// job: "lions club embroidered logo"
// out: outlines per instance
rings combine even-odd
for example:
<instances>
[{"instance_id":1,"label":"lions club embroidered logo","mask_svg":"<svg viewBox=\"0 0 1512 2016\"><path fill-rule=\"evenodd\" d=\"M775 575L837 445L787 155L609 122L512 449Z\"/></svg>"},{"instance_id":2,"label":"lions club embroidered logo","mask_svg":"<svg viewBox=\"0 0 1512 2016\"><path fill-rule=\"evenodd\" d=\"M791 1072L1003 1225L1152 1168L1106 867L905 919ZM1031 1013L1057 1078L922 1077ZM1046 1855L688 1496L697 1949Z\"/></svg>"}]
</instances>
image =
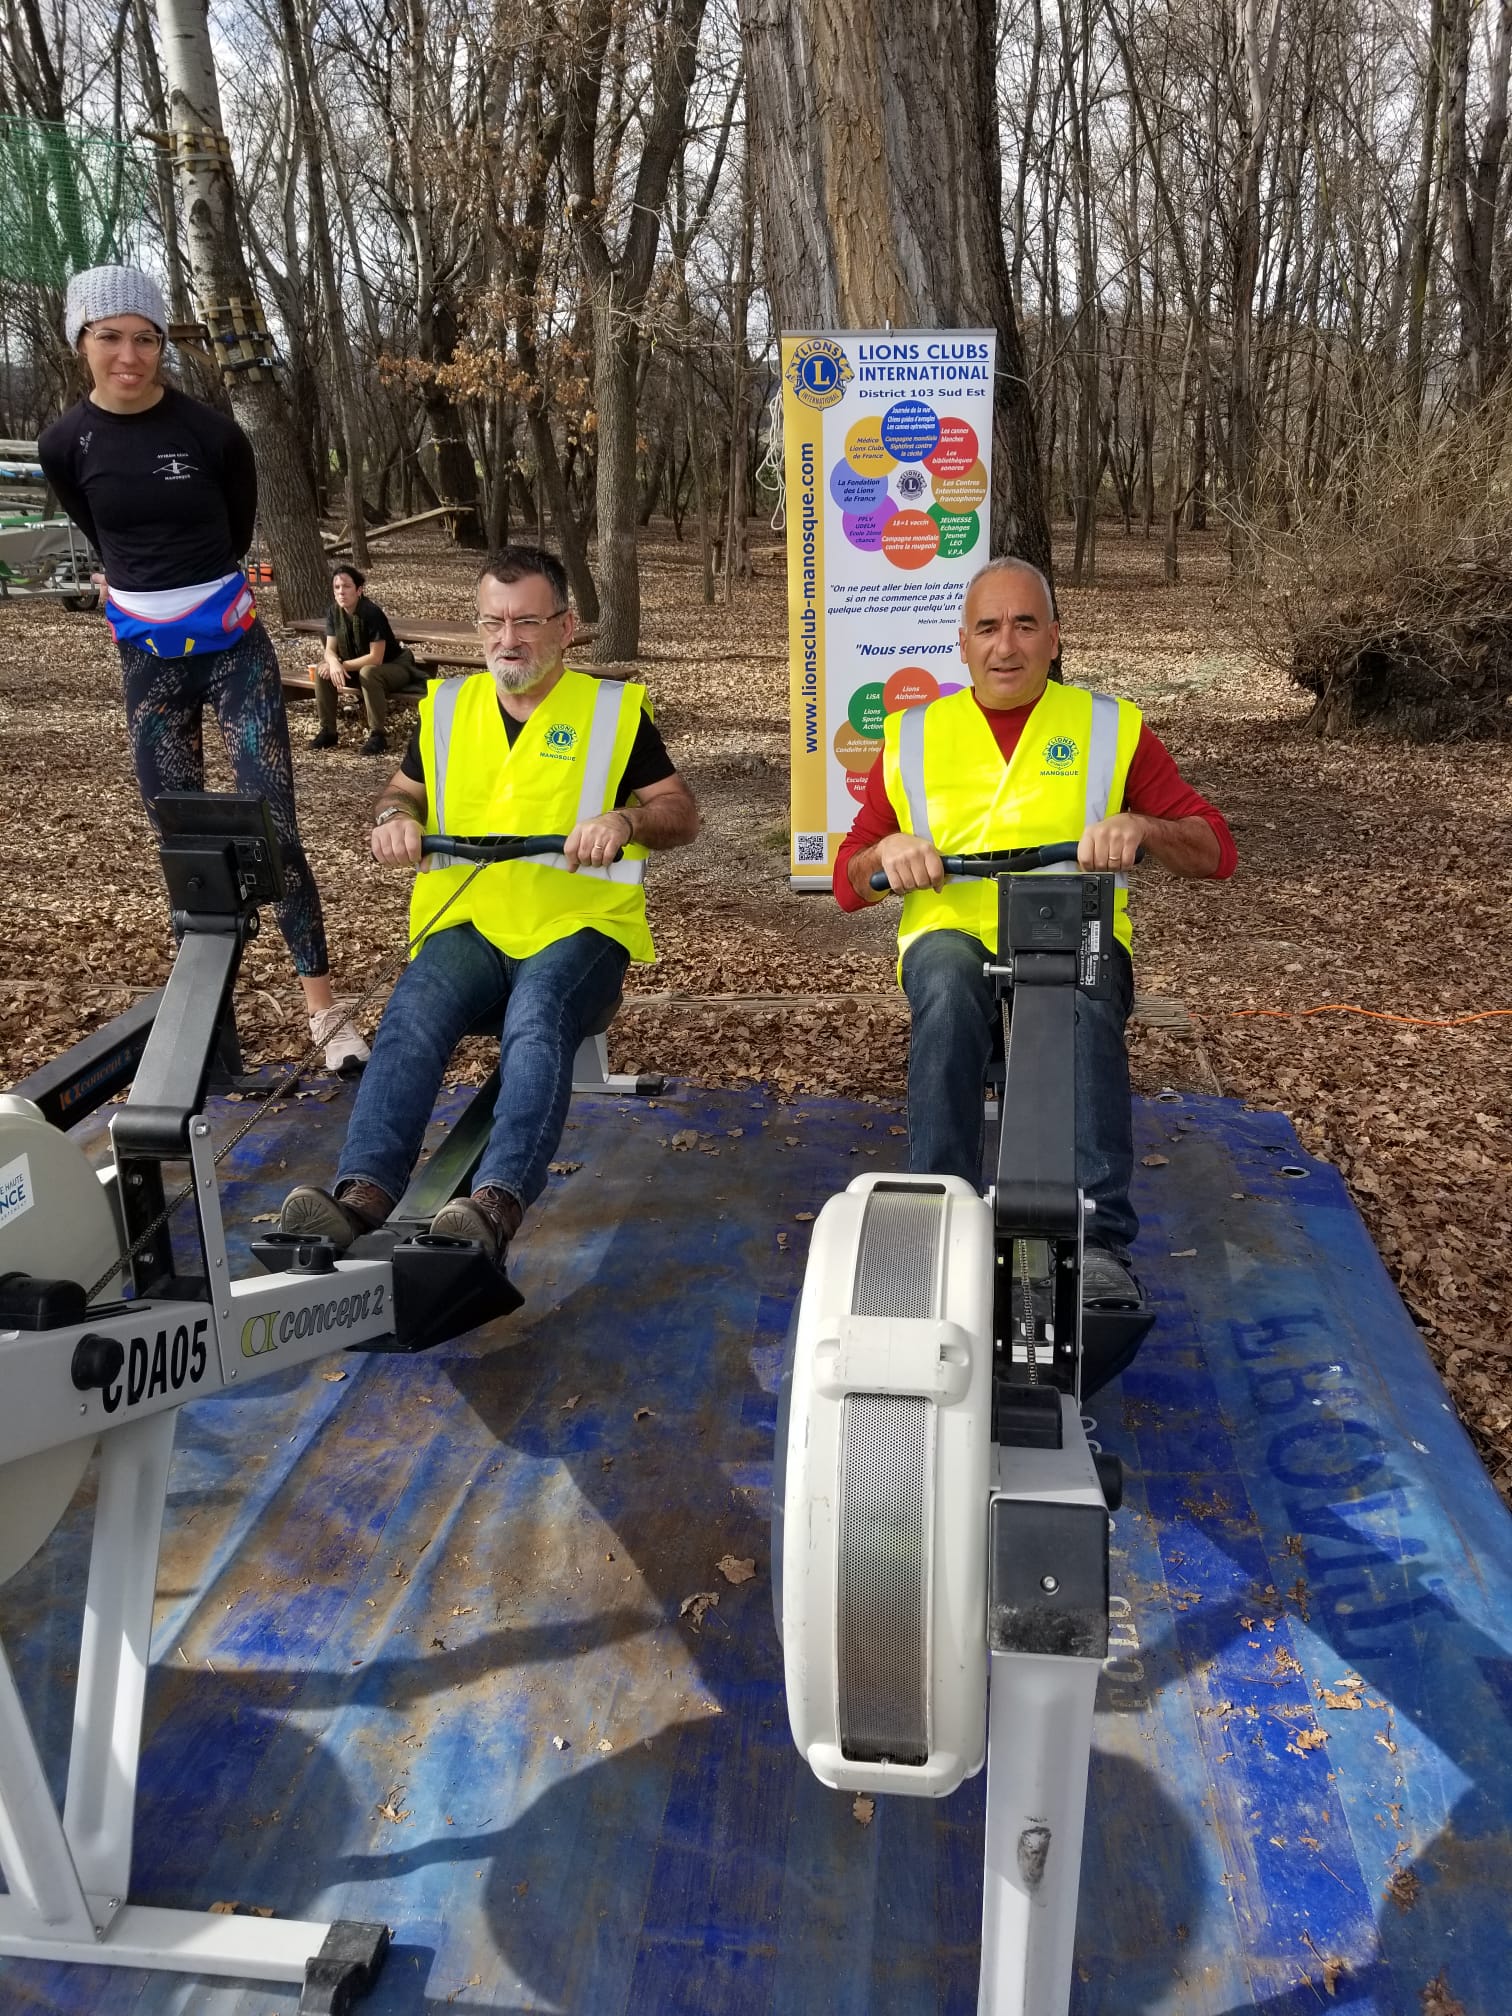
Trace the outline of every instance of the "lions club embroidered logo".
<instances>
[{"instance_id":1,"label":"lions club embroidered logo","mask_svg":"<svg viewBox=\"0 0 1512 2016\"><path fill-rule=\"evenodd\" d=\"M1074 769L1078 761L1080 751L1075 739L1067 735L1056 735L1047 742L1044 751L1045 774L1064 774Z\"/></svg>"},{"instance_id":2,"label":"lions club embroidered logo","mask_svg":"<svg viewBox=\"0 0 1512 2016\"><path fill-rule=\"evenodd\" d=\"M575 749L578 738L577 730L567 723L559 722L548 727L545 736L547 753L559 757L570 757Z\"/></svg>"}]
</instances>

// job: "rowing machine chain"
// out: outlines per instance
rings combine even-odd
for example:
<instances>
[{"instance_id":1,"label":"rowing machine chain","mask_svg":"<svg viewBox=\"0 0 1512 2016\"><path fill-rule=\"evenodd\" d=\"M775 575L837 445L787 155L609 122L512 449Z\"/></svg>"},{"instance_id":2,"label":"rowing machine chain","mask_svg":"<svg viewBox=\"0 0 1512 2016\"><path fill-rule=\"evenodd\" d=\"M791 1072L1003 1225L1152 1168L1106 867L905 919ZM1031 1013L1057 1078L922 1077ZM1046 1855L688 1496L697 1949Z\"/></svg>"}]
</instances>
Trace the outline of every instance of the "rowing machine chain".
<instances>
[{"instance_id":1,"label":"rowing machine chain","mask_svg":"<svg viewBox=\"0 0 1512 2016\"><path fill-rule=\"evenodd\" d=\"M382 989L392 984L415 948L490 862L479 862L441 908L409 942L393 967L385 970L352 1007L349 1019L355 1020ZM85 1292L88 1304L116 1274L126 1271L132 1261L196 1189L192 1177L135 1240ZM215 1167L250 1133L272 1104L294 1088L305 1069L323 1046L323 1039L312 1043L279 1083L255 1107L250 1117L234 1132L214 1156Z\"/></svg>"}]
</instances>

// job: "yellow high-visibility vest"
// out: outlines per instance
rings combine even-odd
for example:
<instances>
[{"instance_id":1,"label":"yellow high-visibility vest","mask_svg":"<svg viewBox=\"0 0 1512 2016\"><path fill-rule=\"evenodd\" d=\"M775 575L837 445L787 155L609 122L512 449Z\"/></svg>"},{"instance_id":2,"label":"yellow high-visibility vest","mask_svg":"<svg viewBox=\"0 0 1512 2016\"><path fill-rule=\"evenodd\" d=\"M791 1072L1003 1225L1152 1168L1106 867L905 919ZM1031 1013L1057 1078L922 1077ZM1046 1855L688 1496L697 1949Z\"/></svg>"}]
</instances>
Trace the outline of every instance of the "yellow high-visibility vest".
<instances>
[{"instance_id":1,"label":"yellow high-visibility vest","mask_svg":"<svg viewBox=\"0 0 1512 2016\"><path fill-rule=\"evenodd\" d=\"M1140 736L1142 713L1132 702L1051 681L1026 721L1012 759L1007 763L971 688L889 715L884 722L884 785L903 832L928 837L941 854L977 853L1079 839L1086 826L1123 809L1126 779ZM910 891L904 899L899 932L899 970L908 945L927 930L951 929L969 933L997 952L998 889L991 879L948 878L942 891ZM1133 945L1125 877L1119 876L1115 902L1115 936L1128 949Z\"/></svg>"},{"instance_id":2,"label":"yellow high-visibility vest","mask_svg":"<svg viewBox=\"0 0 1512 2016\"><path fill-rule=\"evenodd\" d=\"M512 748L503 725L494 679L488 672L431 682L420 708L420 742L427 799L424 832L458 836L559 834L613 807L647 701L643 685L605 681L569 669L521 726ZM472 874L473 863L445 855L427 856L415 880L410 907L410 935L469 923L507 955L524 958L583 928L594 928L625 946L632 959L646 964L654 959L643 888L647 849L632 843L618 863L572 870L563 854L487 865L442 915L438 914Z\"/></svg>"}]
</instances>

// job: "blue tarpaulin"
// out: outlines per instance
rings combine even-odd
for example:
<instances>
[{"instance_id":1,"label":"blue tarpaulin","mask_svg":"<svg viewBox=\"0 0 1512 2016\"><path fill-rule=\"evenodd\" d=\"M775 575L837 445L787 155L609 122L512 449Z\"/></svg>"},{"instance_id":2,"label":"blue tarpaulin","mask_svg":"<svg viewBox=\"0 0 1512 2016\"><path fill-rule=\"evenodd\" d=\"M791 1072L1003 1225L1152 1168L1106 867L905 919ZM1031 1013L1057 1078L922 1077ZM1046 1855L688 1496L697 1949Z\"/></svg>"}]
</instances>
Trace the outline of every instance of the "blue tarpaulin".
<instances>
[{"instance_id":1,"label":"blue tarpaulin","mask_svg":"<svg viewBox=\"0 0 1512 2016\"><path fill-rule=\"evenodd\" d=\"M776 1378L813 1212L859 1170L903 1166L895 1115L867 1104L680 1090L659 1103L578 1099L549 1188L514 1249L526 1307L506 1322L418 1357L342 1355L181 1410L164 1545L136 1836L134 1902L387 1920L396 1942L368 2012L533 2010L647 2016L904 2016L975 2011L983 1781L938 1804L883 1798L869 1826L807 1774L788 1735L770 1600L767 1524ZM1161 1317L1135 1366L1089 1409L1130 1475L1113 1536L1114 1642L1099 1698L1072 2003L1077 2016L1414 2016L1435 1979L1474 2016L1512 2009L1512 1528L1335 1172L1303 1155L1283 1119L1213 1098L1139 1103L1140 1170L1138 1260ZM91 1512L89 1484L51 1543L0 1595L0 1626L61 1793ZM289 2016L298 1993L158 1975L0 1962L0 2009L72 2016ZM224 1206L236 1253L293 1182L329 1173L348 1109L345 1093L270 1113L229 1161ZM716 1564L753 1558L755 1578L731 1584ZM696 1627L683 1604L716 1593ZM213 1107L221 1131L246 1109Z\"/></svg>"}]
</instances>

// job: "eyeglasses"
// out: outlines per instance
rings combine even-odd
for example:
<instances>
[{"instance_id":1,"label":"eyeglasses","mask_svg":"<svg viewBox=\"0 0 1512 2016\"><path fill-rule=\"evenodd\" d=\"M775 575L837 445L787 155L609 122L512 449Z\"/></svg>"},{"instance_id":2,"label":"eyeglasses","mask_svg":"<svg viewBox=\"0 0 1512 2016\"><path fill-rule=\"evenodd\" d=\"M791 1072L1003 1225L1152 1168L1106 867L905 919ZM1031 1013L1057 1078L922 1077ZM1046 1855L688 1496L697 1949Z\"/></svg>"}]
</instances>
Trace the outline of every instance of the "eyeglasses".
<instances>
[{"instance_id":1,"label":"eyeglasses","mask_svg":"<svg viewBox=\"0 0 1512 2016\"><path fill-rule=\"evenodd\" d=\"M97 341L113 345L125 343L144 353L154 354L163 346L164 338L156 330L127 333L108 326L86 325L86 333Z\"/></svg>"},{"instance_id":2,"label":"eyeglasses","mask_svg":"<svg viewBox=\"0 0 1512 2016\"><path fill-rule=\"evenodd\" d=\"M546 624L567 613L565 605L544 616L502 617L482 617L477 620L477 628L484 637L490 639L500 636L506 628L512 626L517 635L528 640L536 634Z\"/></svg>"}]
</instances>

